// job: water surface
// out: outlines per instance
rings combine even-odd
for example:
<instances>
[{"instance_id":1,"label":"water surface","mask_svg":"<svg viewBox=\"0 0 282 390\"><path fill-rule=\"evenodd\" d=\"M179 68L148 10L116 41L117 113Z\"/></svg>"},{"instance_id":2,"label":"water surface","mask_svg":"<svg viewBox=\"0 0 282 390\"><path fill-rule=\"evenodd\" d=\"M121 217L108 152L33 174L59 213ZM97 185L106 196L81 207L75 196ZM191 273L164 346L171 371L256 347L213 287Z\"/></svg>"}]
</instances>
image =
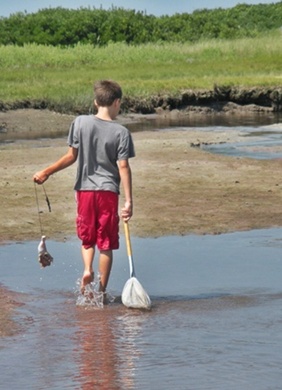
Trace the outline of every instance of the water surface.
<instances>
[{"instance_id":1,"label":"water surface","mask_svg":"<svg viewBox=\"0 0 282 390\"><path fill-rule=\"evenodd\" d=\"M271 125L256 127L258 126L240 126L236 127L237 131L244 138L239 142L221 143L217 144L203 145L203 149L210 152L232 156L237 157L245 157L259 159L271 159L282 158L282 123L276 123ZM217 131L226 131L226 127L218 127L214 129Z\"/></svg>"},{"instance_id":2,"label":"water surface","mask_svg":"<svg viewBox=\"0 0 282 390\"><path fill-rule=\"evenodd\" d=\"M54 265L42 270L37 262L36 242L0 246L0 263L1 281L6 287L23 294L24 306L18 309L15 319L21 324L20 334L1 340L1 389L157 389L236 389L249 388L261 390L270 389L280 389L282 376L282 289L281 285L282 265L281 253L282 243L282 228L211 236L168 237L153 239L132 238L132 243L137 276L150 295L153 303L152 311L147 312L127 309L118 301L102 308L77 306L76 283L82 271L79 242L75 239L62 243L48 241L48 249L54 257ZM121 237L121 248L116 254L109 290L114 296L119 296L129 274L124 241Z\"/></svg>"}]
</instances>

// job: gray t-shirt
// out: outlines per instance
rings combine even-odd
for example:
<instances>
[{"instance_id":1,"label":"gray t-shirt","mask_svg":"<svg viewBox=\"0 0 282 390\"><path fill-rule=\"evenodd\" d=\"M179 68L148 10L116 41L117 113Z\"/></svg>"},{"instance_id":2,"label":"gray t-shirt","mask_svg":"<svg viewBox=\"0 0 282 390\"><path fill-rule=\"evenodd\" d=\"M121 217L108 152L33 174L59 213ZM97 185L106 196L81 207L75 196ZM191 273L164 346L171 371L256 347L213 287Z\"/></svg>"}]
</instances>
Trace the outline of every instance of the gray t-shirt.
<instances>
[{"instance_id":1,"label":"gray t-shirt","mask_svg":"<svg viewBox=\"0 0 282 390\"><path fill-rule=\"evenodd\" d=\"M131 135L128 129L121 125L115 122L100 119L93 115L80 115L72 123L69 131L68 140L68 145L78 149L78 164L76 180L74 190L101 190L119 193L120 177L117 162L119 160L125 160L135 156L134 146Z\"/></svg>"}]
</instances>

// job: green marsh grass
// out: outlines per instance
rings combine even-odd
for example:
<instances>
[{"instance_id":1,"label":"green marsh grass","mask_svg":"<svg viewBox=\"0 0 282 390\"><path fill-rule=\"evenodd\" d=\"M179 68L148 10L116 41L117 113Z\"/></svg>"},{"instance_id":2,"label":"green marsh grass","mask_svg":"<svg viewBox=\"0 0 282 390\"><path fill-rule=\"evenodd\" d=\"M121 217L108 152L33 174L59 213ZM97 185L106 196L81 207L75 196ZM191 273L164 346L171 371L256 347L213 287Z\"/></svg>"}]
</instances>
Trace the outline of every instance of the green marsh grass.
<instances>
[{"instance_id":1,"label":"green marsh grass","mask_svg":"<svg viewBox=\"0 0 282 390\"><path fill-rule=\"evenodd\" d=\"M135 46L129 46L123 43L109 44L105 47L100 48L89 45L77 45L73 47L63 48L30 44L23 47L13 46L0 46L0 100L7 102L26 99L44 99L50 102L74 105L82 105L92 100L92 91L93 81L97 79L108 78L114 79L121 83L125 95L133 97L147 97L159 94L176 94L186 89L212 89L214 84L223 85L252 87L267 86L280 86L282 81L282 31L275 31L265 36L233 40L214 40L199 42L194 44L186 43L167 43L150 44Z\"/></svg>"}]
</instances>

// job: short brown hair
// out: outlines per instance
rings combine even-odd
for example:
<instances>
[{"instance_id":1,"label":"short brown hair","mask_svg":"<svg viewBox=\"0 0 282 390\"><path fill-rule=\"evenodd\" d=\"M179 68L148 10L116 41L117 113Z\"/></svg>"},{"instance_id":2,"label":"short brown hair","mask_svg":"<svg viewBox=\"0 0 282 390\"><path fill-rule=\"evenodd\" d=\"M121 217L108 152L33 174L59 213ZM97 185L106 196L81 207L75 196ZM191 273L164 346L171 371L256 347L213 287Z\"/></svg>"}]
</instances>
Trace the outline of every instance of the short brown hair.
<instances>
[{"instance_id":1,"label":"short brown hair","mask_svg":"<svg viewBox=\"0 0 282 390\"><path fill-rule=\"evenodd\" d=\"M107 107L111 106L116 99L121 99L122 95L122 90L120 86L117 82L110 80L100 80L94 83L94 93L96 101L98 106Z\"/></svg>"}]
</instances>

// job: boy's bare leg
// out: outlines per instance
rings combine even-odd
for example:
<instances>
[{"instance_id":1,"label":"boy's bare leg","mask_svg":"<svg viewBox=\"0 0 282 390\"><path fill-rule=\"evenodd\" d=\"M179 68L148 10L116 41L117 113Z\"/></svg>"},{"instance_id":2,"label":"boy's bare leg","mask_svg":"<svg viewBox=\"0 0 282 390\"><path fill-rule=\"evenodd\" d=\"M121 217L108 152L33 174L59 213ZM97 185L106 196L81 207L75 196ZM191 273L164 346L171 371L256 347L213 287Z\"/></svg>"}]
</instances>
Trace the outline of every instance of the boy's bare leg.
<instances>
[{"instance_id":1,"label":"boy's bare leg","mask_svg":"<svg viewBox=\"0 0 282 390\"><path fill-rule=\"evenodd\" d=\"M105 251L101 250L100 253L99 264L100 284L99 291L104 292L106 291L107 286L109 279L112 266L113 256L112 250Z\"/></svg>"},{"instance_id":2,"label":"boy's bare leg","mask_svg":"<svg viewBox=\"0 0 282 390\"><path fill-rule=\"evenodd\" d=\"M81 282L81 292L84 293L84 290L86 285L91 283L94 279L93 262L94 257L95 253L95 248L91 247L87 249L82 246L82 257L84 265L84 271Z\"/></svg>"}]
</instances>

